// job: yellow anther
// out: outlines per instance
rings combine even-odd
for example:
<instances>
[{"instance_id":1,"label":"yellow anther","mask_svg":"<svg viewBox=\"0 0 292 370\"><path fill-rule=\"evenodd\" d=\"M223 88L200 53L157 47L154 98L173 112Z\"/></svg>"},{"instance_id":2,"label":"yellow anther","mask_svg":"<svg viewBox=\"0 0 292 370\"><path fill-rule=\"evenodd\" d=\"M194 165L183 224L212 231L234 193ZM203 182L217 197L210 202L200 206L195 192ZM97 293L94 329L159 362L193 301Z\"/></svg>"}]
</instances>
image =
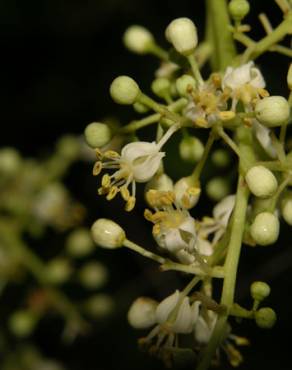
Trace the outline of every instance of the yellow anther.
<instances>
[{"instance_id":1,"label":"yellow anther","mask_svg":"<svg viewBox=\"0 0 292 370\"><path fill-rule=\"evenodd\" d=\"M93 170L93 175L95 176L99 175L102 169L102 163L101 161L97 161L94 165Z\"/></svg>"},{"instance_id":2,"label":"yellow anther","mask_svg":"<svg viewBox=\"0 0 292 370\"><path fill-rule=\"evenodd\" d=\"M155 224L153 227L152 232L154 236L156 236L160 233L161 229L159 224Z\"/></svg>"},{"instance_id":3,"label":"yellow anther","mask_svg":"<svg viewBox=\"0 0 292 370\"><path fill-rule=\"evenodd\" d=\"M250 345L250 341L245 337L241 337L236 335L232 335L232 338L236 344L236 345L241 346L246 346Z\"/></svg>"},{"instance_id":4,"label":"yellow anther","mask_svg":"<svg viewBox=\"0 0 292 370\"><path fill-rule=\"evenodd\" d=\"M100 195L104 195L108 193L108 189L103 187L100 187L98 190L98 194Z\"/></svg>"},{"instance_id":5,"label":"yellow anther","mask_svg":"<svg viewBox=\"0 0 292 370\"><path fill-rule=\"evenodd\" d=\"M235 116L235 112L231 111L222 111L218 113L219 117L222 121L227 121L233 119Z\"/></svg>"},{"instance_id":6,"label":"yellow anther","mask_svg":"<svg viewBox=\"0 0 292 370\"><path fill-rule=\"evenodd\" d=\"M184 194L182 197L181 202L183 206L183 207L188 209L190 206L191 205L190 200L188 195Z\"/></svg>"},{"instance_id":7,"label":"yellow anther","mask_svg":"<svg viewBox=\"0 0 292 370\"><path fill-rule=\"evenodd\" d=\"M226 352L230 363L233 367L237 367L242 363L243 359L243 358L241 354L234 346L230 344L226 344L225 347Z\"/></svg>"},{"instance_id":8,"label":"yellow anther","mask_svg":"<svg viewBox=\"0 0 292 370\"><path fill-rule=\"evenodd\" d=\"M202 117L199 117L195 119L195 124L199 127L206 128L208 127L208 123L206 119Z\"/></svg>"},{"instance_id":9,"label":"yellow anther","mask_svg":"<svg viewBox=\"0 0 292 370\"><path fill-rule=\"evenodd\" d=\"M243 118L243 122L245 126L250 127L252 126L252 119L250 118L245 118L247 117Z\"/></svg>"},{"instance_id":10,"label":"yellow anther","mask_svg":"<svg viewBox=\"0 0 292 370\"><path fill-rule=\"evenodd\" d=\"M201 189L197 187L189 187L186 192L191 196L196 196L200 194L201 193Z\"/></svg>"},{"instance_id":11,"label":"yellow anther","mask_svg":"<svg viewBox=\"0 0 292 370\"><path fill-rule=\"evenodd\" d=\"M103 155L100 149L96 148L95 151L97 159L100 160L102 159Z\"/></svg>"},{"instance_id":12,"label":"yellow anther","mask_svg":"<svg viewBox=\"0 0 292 370\"><path fill-rule=\"evenodd\" d=\"M120 189L121 194L122 198L126 201L128 201L130 197L130 193L127 187L126 186L122 186Z\"/></svg>"},{"instance_id":13,"label":"yellow anther","mask_svg":"<svg viewBox=\"0 0 292 370\"><path fill-rule=\"evenodd\" d=\"M112 150L107 150L109 151L104 152L104 154L103 154L105 158L111 159L115 159L120 158L120 157L119 153L116 152Z\"/></svg>"},{"instance_id":14,"label":"yellow anther","mask_svg":"<svg viewBox=\"0 0 292 370\"><path fill-rule=\"evenodd\" d=\"M265 89L261 88L259 88L258 91L259 94L262 98L270 96L269 92Z\"/></svg>"},{"instance_id":15,"label":"yellow anther","mask_svg":"<svg viewBox=\"0 0 292 370\"><path fill-rule=\"evenodd\" d=\"M111 182L110 177L108 174L104 174L106 175L103 175L102 180L102 187L106 188L110 187Z\"/></svg>"},{"instance_id":16,"label":"yellow anther","mask_svg":"<svg viewBox=\"0 0 292 370\"><path fill-rule=\"evenodd\" d=\"M145 219L148 221L153 222L153 216L152 212L148 209L145 209L144 214Z\"/></svg>"},{"instance_id":17,"label":"yellow anther","mask_svg":"<svg viewBox=\"0 0 292 370\"><path fill-rule=\"evenodd\" d=\"M131 195L127 202L125 206L125 210L128 212L132 211L134 209L136 201L136 198L132 196Z\"/></svg>"},{"instance_id":18,"label":"yellow anther","mask_svg":"<svg viewBox=\"0 0 292 370\"><path fill-rule=\"evenodd\" d=\"M221 86L221 77L219 73L213 73L211 76L211 80L213 84L216 88L220 88Z\"/></svg>"},{"instance_id":19,"label":"yellow anther","mask_svg":"<svg viewBox=\"0 0 292 370\"><path fill-rule=\"evenodd\" d=\"M109 191L106 197L106 199L110 201L111 200L116 196L119 191L118 187L116 186L112 186Z\"/></svg>"},{"instance_id":20,"label":"yellow anther","mask_svg":"<svg viewBox=\"0 0 292 370\"><path fill-rule=\"evenodd\" d=\"M167 212L161 211L159 211L155 213L152 216L152 222L154 223L158 222L162 220L167 216Z\"/></svg>"}]
</instances>

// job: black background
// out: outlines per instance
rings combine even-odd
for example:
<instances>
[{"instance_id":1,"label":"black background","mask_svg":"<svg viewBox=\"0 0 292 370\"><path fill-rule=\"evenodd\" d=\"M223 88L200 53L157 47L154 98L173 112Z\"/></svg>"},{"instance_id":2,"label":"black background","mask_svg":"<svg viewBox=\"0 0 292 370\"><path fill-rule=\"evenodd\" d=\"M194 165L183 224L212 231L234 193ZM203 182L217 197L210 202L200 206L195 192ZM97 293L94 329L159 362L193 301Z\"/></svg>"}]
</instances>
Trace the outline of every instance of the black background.
<instances>
[{"instance_id":1,"label":"black background","mask_svg":"<svg viewBox=\"0 0 292 370\"><path fill-rule=\"evenodd\" d=\"M95 120L101 120L106 116L118 116L123 123L131 117L131 109L114 105L109 96L108 87L113 78L120 74L128 74L134 77L148 93L152 75L158 64L151 56L142 57L131 54L122 47L121 36L128 25L135 23L144 25L152 31L162 45L166 45L163 35L165 27L174 18L181 16L191 17L197 25L201 36L204 28L204 1L106 0L0 0L0 33L1 67L0 72L1 106L0 113L1 131L0 146L16 146L25 156L40 155L51 150L56 140L66 132L81 134L87 124ZM174 287L181 288L182 277L169 273L159 274L155 265L124 251L114 253L101 251L97 256L107 263L111 271L110 292L116 296L118 309L117 314L108 321L93 324L91 336L79 339L70 347L61 346L59 337L61 324L57 322L53 326L46 321L41 325L34 338L47 356L56 357L63 361L70 370L136 369L163 369L162 364L137 350L136 340L140 334L127 327L126 312L131 301L140 295L152 295L159 299L170 293ZM238 302L250 306L249 285L254 280L263 279L271 285L272 293L266 303L278 312L278 323L272 331L263 331L255 327L254 322L245 322L241 325L236 325L236 332L251 338L252 345L243 351L246 360L241 369L291 369L292 365L290 350L292 323L291 316L292 268L291 235L287 226L283 225L280 240L276 246L257 249L244 248L242 255L237 292ZM118 201L111 205L95 197L96 181L90 177L90 166L83 165L75 167L66 181L76 196L86 204L89 210L88 225L96 218L102 215L112 217L113 211L118 221L129 230L129 236L145 246L152 244L149 227L142 219L143 206L139 206L132 214L125 216L119 212L121 205ZM288 63L288 58L272 54L258 60L272 94L288 94L284 84ZM264 36L256 16L261 11L266 11L274 25L281 19L281 14L274 1L252 1L253 11L246 21L255 26L252 35L256 37ZM213 205L205 202L199 210L209 209ZM222 369L228 369L228 365L222 365Z\"/></svg>"}]
</instances>

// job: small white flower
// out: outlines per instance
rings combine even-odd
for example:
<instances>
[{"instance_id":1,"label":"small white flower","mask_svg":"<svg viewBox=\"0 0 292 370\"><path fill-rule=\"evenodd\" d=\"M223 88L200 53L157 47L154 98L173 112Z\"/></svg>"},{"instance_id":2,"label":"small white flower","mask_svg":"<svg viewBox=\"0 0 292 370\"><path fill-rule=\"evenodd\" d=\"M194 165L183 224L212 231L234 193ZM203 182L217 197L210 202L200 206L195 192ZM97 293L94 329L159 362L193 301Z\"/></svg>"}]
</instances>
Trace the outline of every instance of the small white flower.
<instances>
[{"instance_id":1,"label":"small white flower","mask_svg":"<svg viewBox=\"0 0 292 370\"><path fill-rule=\"evenodd\" d=\"M195 339L198 343L202 344L206 344L208 343L210 339L217 321L217 315L214 311L208 310L206 312L205 318L201 313L198 317L194 327L194 333Z\"/></svg>"},{"instance_id":2,"label":"small white flower","mask_svg":"<svg viewBox=\"0 0 292 370\"><path fill-rule=\"evenodd\" d=\"M93 171L93 175L98 175L103 168L117 170L111 175L105 174L102 179L102 186L99 190L99 194L107 194L107 199L110 200L114 198L119 191L126 202L126 210L128 211L132 210L135 204L136 182L142 183L150 180L158 170L161 164L161 160L165 155L165 153L160 151L162 147L170 137L177 129L177 125L172 125L158 143L154 142L135 142L127 144L122 150L120 155L113 151L108 151L104 153L97 151L98 160L95 164ZM132 184L131 195L128 189L130 184Z\"/></svg>"}]
</instances>

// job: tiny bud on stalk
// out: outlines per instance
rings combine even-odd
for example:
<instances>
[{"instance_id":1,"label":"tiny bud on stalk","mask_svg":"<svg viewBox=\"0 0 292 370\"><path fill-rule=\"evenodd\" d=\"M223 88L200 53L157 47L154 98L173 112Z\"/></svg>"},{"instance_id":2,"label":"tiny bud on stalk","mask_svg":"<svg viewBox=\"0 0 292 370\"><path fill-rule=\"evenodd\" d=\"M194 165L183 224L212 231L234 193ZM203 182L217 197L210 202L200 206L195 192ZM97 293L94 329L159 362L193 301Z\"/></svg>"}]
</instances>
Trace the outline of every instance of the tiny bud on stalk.
<instances>
[{"instance_id":1,"label":"tiny bud on stalk","mask_svg":"<svg viewBox=\"0 0 292 370\"><path fill-rule=\"evenodd\" d=\"M115 249L123 246L123 243L126 237L124 230L116 223L108 219L101 218L96 221L92 226L91 230L93 239L98 246L109 249Z\"/></svg>"},{"instance_id":2,"label":"tiny bud on stalk","mask_svg":"<svg viewBox=\"0 0 292 370\"><path fill-rule=\"evenodd\" d=\"M131 105L135 103L140 93L140 90L138 84L131 78L127 76L119 76L113 81L110 87L110 93L112 98L116 103L124 105Z\"/></svg>"}]
</instances>

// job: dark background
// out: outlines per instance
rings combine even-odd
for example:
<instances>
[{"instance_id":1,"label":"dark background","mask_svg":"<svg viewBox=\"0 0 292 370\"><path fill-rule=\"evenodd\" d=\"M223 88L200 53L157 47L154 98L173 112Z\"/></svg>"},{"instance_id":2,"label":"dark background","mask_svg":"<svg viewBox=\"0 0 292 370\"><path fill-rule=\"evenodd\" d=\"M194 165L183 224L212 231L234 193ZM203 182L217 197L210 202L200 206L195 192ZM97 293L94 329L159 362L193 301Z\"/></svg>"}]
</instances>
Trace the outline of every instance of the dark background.
<instances>
[{"instance_id":1,"label":"dark background","mask_svg":"<svg viewBox=\"0 0 292 370\"><path fill-rule=\"evenodd\" d=\"M132 0L0 0L0 39L1 61L0 78L1 100L0 118L1 126L0 146L16 146L26 156L41 155L51 149L61 134L69 133L81 134L87 124L95 120L101 120L106 116L116 116L125 123L131 118L131 109L114 105L108 93L108 87L113 78L120 74L128 74L134 77L147 92L154 71L158 64L154 57L148 56L142 57L131 54L123 48L121 37L126 27L132 23L142 24L151 30L162 45L166 45L164 38L164 29L172 19L181 16L191 17L197 25L201 36L204 28L204 0L161 1L149 0L136 1ZM159 274L155 265L123 250L115 253L101 251L99 257L107 263L111 271L110 292L115 295L118 308L116 315L109 320L95 324L89 337L79 339L70 347L61 346L59 338L60 326L44 322L36 334L35 339L47 356L56 357L63 361L69 370L152 369L163 369L162 364L137 350L136 340L141 334L129 328L126 319L127 308L138 295L151 295L160 299L182 285L183 277L170 273ZM246 322L242 325L235 325L237 333L251 337L252 347L243 350L246 360L241 369L291 369L290 336L292 329L291 311L292 271L291 235L287 226L283 225L281 237L277 246L257 249L245 248L242 253L237 294L238 302L250 306L249 285L254 280L265 280L271 285L272 293L266 303L278 312L278 323L272 331L263 331L255 327L254 322ZM88 224L101 215L111 217L114 211L115 219L129 230L129 236L146 247L152 243L149 233L151 227L142 220L142 205L126 217L119 212L121 205L118 201L110 205L95 196L96 181L90 177L90 166L82 165L74 168L67 181L74 194L88 206ZM258 60L272 94L288 94L284 84L289 58L270 55ZM281 19L281 14L274 1L252 1L253 10L246 22L255 25L252 35L259 37L264 35L255 16L261 11L266 11L274 25ZM205 201L199 210L211 209L212 204Z\"/></svg>"}]
</instances>

